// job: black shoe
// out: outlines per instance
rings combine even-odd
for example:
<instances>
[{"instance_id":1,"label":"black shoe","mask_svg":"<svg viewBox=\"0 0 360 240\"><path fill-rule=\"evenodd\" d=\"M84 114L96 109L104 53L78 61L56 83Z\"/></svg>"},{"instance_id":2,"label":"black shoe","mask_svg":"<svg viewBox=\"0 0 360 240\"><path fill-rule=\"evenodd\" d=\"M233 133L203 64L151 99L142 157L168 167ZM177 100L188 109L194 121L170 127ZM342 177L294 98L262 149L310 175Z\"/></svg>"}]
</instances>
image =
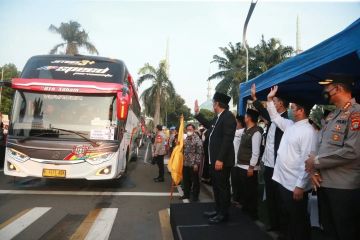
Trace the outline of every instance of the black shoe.
<instances>
[{"instance_id":1,"label":"black shoe","mask_svg":"<svg viewBox=\"0 0 360 240\"><path fill-rule=\"evenodd\" d=\"M183 196L179 197L179 200L189 199L189 197L187 196Z\"/></svg>"},{"instance_id":2,"label":"black shoe","mask_svg":"<svg viewBox=\"0 0 360 240\"><path fill-rule=\"evenodd\" d=\"M154 181L160 178L158 177L152 179L154 180Z\"/></svg>"},{"instance_id":3,"label":"black shoe","mask_svg":"<svg viewBox=\"0 0 360 240\"><path fill-rule=\"evenodd\" d=\"M215 211L207 211L203 212L203 214L204 217L211 218L217 216L217 212Z\"/></svg>"},{"instance_id":4,"label":"black shoe","mask_svg":"<svg viewBox=\"0 0 360 240\"><path fill-rule=\"evenodd\" d=\"M219 224L227 221L228 219L229 218L225 215L219 214L214 217L210 218L209 217L208 223L211 224Z\"/></svg>"},{"instance_id":5,"label":"black shoe","mask_svg":"<svg viewBox=\"0 0 360 240\"><path fill-rule=\"evenodd\" d=\"M157 178L153 180L156 182L164 182L164 178Z\"/></svg>"}]
</instances>

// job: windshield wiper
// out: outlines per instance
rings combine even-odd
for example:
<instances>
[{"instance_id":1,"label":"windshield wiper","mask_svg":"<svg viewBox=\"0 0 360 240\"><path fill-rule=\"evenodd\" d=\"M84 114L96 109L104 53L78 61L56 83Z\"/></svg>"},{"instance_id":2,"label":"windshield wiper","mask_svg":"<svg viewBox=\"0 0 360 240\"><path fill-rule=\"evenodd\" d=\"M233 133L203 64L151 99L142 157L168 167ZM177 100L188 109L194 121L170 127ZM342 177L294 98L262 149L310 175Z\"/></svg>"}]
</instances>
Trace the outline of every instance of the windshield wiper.
<instances>
[{"instance_id":1,"label":"windshield wiper","mask_svg":"<svg viewBox=\"0 0 360 240\"><path fill-rule=\"evenodd\" d=\"M50 126L49 129L56 130L58 130L66 132L72 133L78 136L79 136L84 139L91 143L91 144L94 148L95 147L101 146L98 143L92 140L91 139L84 136L79 132L65 129L58 128Z\"/></svg>"},{"instance_id":2,"label":"windshield wiper","mask_svg":"<svg viewBox=\"0 0 360 240\"><path fill-rule=\"evenodd\" d=\"M34 137L39 137L45 135L51 135L49 134L54 135L52 134L56 135L54 134L59 135L69 135L67 134L61 134L54 132L44 132L36 135L32 135L25 137L21 139L19 139L19 142L22 143Z\"/></svg>"}]
</instances>

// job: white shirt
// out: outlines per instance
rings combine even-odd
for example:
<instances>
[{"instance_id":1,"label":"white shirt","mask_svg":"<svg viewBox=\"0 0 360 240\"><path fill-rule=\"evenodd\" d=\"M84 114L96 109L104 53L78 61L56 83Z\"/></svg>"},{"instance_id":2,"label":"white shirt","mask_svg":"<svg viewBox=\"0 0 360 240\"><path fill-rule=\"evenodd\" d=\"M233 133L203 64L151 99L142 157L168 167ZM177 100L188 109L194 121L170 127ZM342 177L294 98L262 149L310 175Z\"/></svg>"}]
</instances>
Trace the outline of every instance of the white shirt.
<instances>
[{"instance_id":1,"label":"white shirt","mask_svg":"<svg viewBox=\"0 0 360 240\"><path fill-rule=\"evenodd\" d=\"M263 160L265 166L269 167L274 168L275 162L274 164L274 159L275 155L274 150L275 140L276 124L272 123L274 124L271 124L268 131L264 153L262 158L262 162Z\"/></svg>"},{"instance_id":2,"label":"white shirt","mask_svg":"<svg viewBox=\"0 0 360 240\"><path fill-rule=\"evenodd\" d=\"M223 111L217 114L217 118L215 124L214 124L211 132L209 136L208 151L209 160L209 164L211 164L210 149L210 140L213 132L219 119L221 115L224 111L223 109Z\"/></svg>"},{"instance_id":3,"label":"white shirt","mask_svg":"<svg viewBox=\"0 0 360 240\"><path fill-rule=\"evenodd\" d=\"M305 161L310 153L315 151L316 145L316 132L307 119L295 122L295 123L291 120L281 117L279 113L276 110L273 102L267 102L267 107L272 123L281 129L284 133L278 150L276 162L272 179L277 182L290 191L294 191L295 187L298 187L308 191L311 188L308 175L305 170Z\"/></svg>"},{"instance_id":4,"label":"white shirt","mask_svg":"<svg viewBox=\"0 0 360 240\"><path fill-rule=\"evenodd\" d=\"M269 167L274 168L275 162L275 139L276 128L277 128L276 124L271 124L268 130L268 133L266 138L266 142L265 149L263 154L262 161L263 162L265 166ZM282 114L281 112L280 115Z\"/></svg>"},{"instance_id":5,"label":"white shirt","mask_svg":"<svg viewBox=\"0 0 360 240\"><path fill-rule=\"evenodd\" d=\"M237 163L237 157L240 144L242 133L243 135L244 129L245 128L240 128L242 129L238 129L235 131L235 135L233 143L234 144L235 156L235 166Z\"/></svg>"},{"instance_id":6,"label":"white shirt","mask_svg":"<svg viewBox=\"0 0 360 240\"><path fill-rule=\"evenodd\" d=\"M261 168L257 164L259 160L260 153L260 149L262 137L261 133L258 131L254 133L252 137L252 155L250 161L250 165L253 166L254 166L254 170L258 170ZM237 162L236 167L238 167L247 170L248 170L249 166L249 165L238 164Z\"/></svg>"}]
</instances>

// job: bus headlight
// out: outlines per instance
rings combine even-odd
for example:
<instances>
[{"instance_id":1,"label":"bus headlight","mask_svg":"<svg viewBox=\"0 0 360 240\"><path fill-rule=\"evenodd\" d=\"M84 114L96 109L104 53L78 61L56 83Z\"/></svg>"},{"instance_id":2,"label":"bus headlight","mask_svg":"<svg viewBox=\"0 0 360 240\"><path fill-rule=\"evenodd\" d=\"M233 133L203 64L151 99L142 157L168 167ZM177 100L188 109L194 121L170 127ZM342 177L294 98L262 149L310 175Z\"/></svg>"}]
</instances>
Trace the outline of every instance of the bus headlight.
<instances>
[{"instance_id":1,"label":"bus headlight","mask_svg":"<svg viewBox=\"0 0 360 240\"><path fill-rule=\"evenodd\" d=\"M106 153L98 154L92 157L87 158L86 161L91 164L95 165L100 164L113 158L115 154L114 152L109 152L111 153Z\"/></svg>"},{"instance_id":2,"label":"bus headlight","mask_svg":"<svg viewBox=\"0 0 360 240\"><path fill-rule=\"evenodd\" d=\"M9 156L15 160L19 162L24 162L30 159L30 157L25 154L22 153L16 150L11 148L7 148L8 153L8 157Z\"/></svg>"}]
</instances>

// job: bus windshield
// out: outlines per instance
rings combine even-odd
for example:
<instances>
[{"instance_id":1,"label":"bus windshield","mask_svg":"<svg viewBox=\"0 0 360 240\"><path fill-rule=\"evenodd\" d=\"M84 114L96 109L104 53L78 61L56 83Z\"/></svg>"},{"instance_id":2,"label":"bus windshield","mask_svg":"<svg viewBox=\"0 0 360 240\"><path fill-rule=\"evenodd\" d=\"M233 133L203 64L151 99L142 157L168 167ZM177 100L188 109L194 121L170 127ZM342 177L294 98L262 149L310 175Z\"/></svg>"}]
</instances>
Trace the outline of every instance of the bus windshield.
<instances>
[{"instance_id":1,"label":"bus windshield","mask_svg":"<svg viewBox=\"0 0 360 240\"><path fill-rule=\"evenodd\" d=\"M24 137L68 138L74 138L79 139L83 136L92 140L116 140L117 129L116 108L116 95L76 95L40 93L23 91L16 91L14 99L10 130L9 134L13 136Z\"/></svg>"}]
</instances>

